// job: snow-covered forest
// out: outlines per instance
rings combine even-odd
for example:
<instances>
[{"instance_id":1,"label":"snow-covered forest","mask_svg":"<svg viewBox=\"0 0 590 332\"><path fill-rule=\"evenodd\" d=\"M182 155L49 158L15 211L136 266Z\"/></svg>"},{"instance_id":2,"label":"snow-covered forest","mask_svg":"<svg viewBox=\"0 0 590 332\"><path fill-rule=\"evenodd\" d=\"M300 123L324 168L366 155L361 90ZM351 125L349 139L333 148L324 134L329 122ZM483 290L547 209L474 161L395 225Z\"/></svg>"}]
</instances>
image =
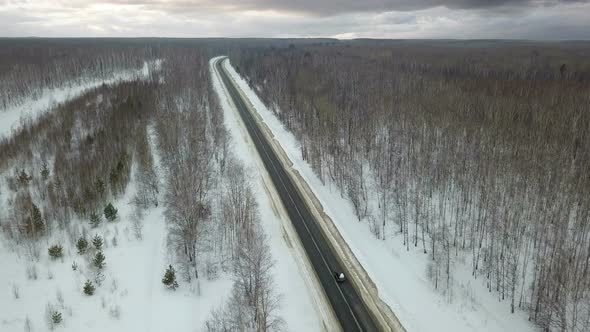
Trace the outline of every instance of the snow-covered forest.
<instances>
[{"instance_id":1,"label":"snow-covered forest","mask_svg":"<svg viewBox=\"0 0 590 332\"><path fill-rule=\"evenodd\" d=\"M70 41L65 39L59 40L23 40L0 40L0 108L5 109L28 100L38 98L44 91L64 87L74 88L84 82L91 80L104 80L112 77L123 71L143 66L144 62L155 58L143 45L133 43L128 45L112 41L106 41L98 43L87 40Z\"/></svg>"},{"instance_id":2,"label":"snow-covered forest","mask_svg":"<svg viewBox=\"0 0 590 332\"><path fill-rule=\"evenodd\" d=\"M300 157L308 163L323 183L333 185L352 205L358 221L367 225L376 240L391 243L391 250L407 256L420 252L428 263L423 274L450 303L456 301L459 285L469 278L484 285L506 307L506 313L525 312L529 319L544 330L567 331L587 331L590 327L590 137L590 87L589 46L577 43L445 42L361 41L331 42L275 48L262 47L237 49L231 54L232 63L266 105L298 141ZM404 273L395 270L389 285L396 288L396 276Z\"/></svg>"},{"instance_id":3,"label":"snow-covered forest","mask_svg":"<svg viewBox=\"0 0 590 332\"><path fill-rule=\"evenodd\" d=\"M50 330L87 331L172 330L235 331L239 330L276 331L284 329L315 329L319 324L296 263L279 231L260 220L261 214L276 222L264 192L259 192L258 179L236 154L232 137L241 134L227 130L219 94L212 85L209 61L213 49L189 43L160 46L138 42L127 45L118 42L80 41L28 43L15 41L10 47L2 47L1 88L0 120L4 114L26 115L0 133L0 271L0 331L43 331ZM47 103L32 115L26 108L48 91L53 97L56 90L76 89L76 93L62 95L59 103ZM293 274L292 290L286 289L287 280L275 282L275 275ZM295 321L293 312L305 313L308 317ZM287 308L283 305L284 298L291 302Z\"/></svg>"},{"instance_id":4,"label":"snow-covered forest","mask_svg":"<svg viewBox=\"0 0 590 332\"><path fill-rule=\"evenodd\" d=\"M441 329L507 331L588 331L590 327L590 49L587 43L553 43L482 41L436 41L208 39L201 40L135 39L1 39L0 44L0 310L0 331L311 331L332 330L326 317L333 313L287 218L254 146L213 65L214 57L225 54L230 60L225 67L293 165L287 165L301 175L367 276L368 283L409 331L433 331Z\"/></svg>"}]
</instances>

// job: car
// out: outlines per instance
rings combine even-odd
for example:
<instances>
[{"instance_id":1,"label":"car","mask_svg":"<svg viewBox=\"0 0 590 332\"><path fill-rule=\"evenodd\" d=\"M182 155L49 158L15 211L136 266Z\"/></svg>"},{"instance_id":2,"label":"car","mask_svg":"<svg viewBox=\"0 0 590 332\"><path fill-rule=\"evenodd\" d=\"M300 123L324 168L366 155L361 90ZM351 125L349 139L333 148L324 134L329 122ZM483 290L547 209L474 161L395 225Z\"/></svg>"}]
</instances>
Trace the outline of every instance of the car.
<instances>
[{"instance_id":1,"label":"car","mask_svg":"<svg viewBox=\"0 0 590 332\"><path fill-rule=\"evenodd\" d=\"M345 276L343 272L336 272L335 270L334 274L335 280L339 283L341 283L345 281Z\"/></svg>"}]
</instances>

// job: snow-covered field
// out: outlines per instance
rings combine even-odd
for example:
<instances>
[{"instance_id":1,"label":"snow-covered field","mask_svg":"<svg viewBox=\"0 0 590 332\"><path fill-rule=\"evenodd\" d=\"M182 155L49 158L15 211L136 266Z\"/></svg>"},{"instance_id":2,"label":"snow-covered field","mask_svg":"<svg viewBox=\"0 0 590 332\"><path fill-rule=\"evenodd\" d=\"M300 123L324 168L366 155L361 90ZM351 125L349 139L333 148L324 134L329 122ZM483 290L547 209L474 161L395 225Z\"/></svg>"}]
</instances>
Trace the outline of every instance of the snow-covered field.
<instances>
[{"instance_id":1,"label":"snow-covered field","mask_svg":"<svg viewBox=\"0 0 590 332\"><path fill-rule=\"evenodd\" d=\"M92 89L100 86L103 84L112 84L125 81L132 81L136 79L145 79L149 77L152 70L160 70L162 59L149 62L145 62L142 68L134 70L126 70L118 72L108 79L83 78L63 85L63 87L51 89L44 89L40 94L39 98L25 100L21 103L12 106L5 109L0 109L0 137L7 135L20 126L23 121L30 121L59 104L77 97Z\"/></svg>"},{"instance_id":2,"label":"snow-covered field","mask_svg":"<svg viewBox=\"0 0 590 332\"><path fill-rule=\"evenodd\" d=\"M344 238L379 290L379 295L392 309L408 331L534 331L535 327L527 321L526 315L520 311L511 315L509 305L505 302L498 301L497 294L489 293L483 282L473 280L467 267L462 270L460 261L456 276L454 293L444 296L434 290L432 284L426 277L428 258L420 249L407 251L401 239L393 235L384 241L376 239L369 229L368 224L357 220L351 203L340 195L340 191L329 181L324 185L314 173L309 164L302 159L300 146L295 137L286 129L275 115L265 107L256 94L231 66L228 61L224 64L232 76L246 94L292 162L294 167L308 183Z\"/></svg>"},{"instance_id":3,"label":"snow-covered field","mask_svg":"<svg viewBox=\"0 0 590 332\"><path fill-rule=\"evenodd\" d=\"M46 315L46 310L48 303L63 314L63 323L55 328L60 331L197 331L202 328L212 308L219 307L230 293L232 282L230 278L224 275L213 281L201 280L199 287L187 285L180 281L180 287L174 292L163 287L161 280L166 267L173 261L168 257L165 244L167 232L162 206L148 210L142 218L143 236L141 240L136 238L132 222L135 207L130 203L135 193L135 184L132 179L125 194L114 204L119 213L119 219L111 224L104 220L98 228L92 229L84 222L88 240L98 234L104 238L104 252L106 264L103 282L92 297L85 295L82 290L85 282L94 278L89 259L77 254L75 246L59 231L40 245L41 253L39 261L28 260L23 247L15 251L4 242L0 243L0 261L2 265L0 272L0 332L23 331L27 317L34 331L49 331ZM46 252L49 246L58 243L64 246L64 259L51 260ZM78 265L75 272L72 267L74 262ZM157 151L152 139L152 151ZM15 287L18 291L18 298L14 295Z\"/></svg>"},{"instance_id":4,"label":"snow-covered field","mask_svg":"<svg viewBox=\"0 0 590 332\"><path fill-rule=\"evenodd\" d=\"M240 125L241 121L230 105L219 78L215 75L212 65L217 58L212 58L210 62L213 82L214 87L219 96L224 113L224 122L231 135L231 146L234 154L242 162L252 175L252 183L258 204L261 220L265 231L268 236L275 264L274 269L274 280L278 291L282 296L281 308L280 313L285 320L290 331L318 331L320 327L319 309L314 307L311 295L302 275L306 271L301 271L294 257L293 247L288 242L279 217L272 207L272 199L264 189L262 167L257 161L255 155L256 151L254 147L249 145L245 129Z\"/></svg>"}]
</instances>

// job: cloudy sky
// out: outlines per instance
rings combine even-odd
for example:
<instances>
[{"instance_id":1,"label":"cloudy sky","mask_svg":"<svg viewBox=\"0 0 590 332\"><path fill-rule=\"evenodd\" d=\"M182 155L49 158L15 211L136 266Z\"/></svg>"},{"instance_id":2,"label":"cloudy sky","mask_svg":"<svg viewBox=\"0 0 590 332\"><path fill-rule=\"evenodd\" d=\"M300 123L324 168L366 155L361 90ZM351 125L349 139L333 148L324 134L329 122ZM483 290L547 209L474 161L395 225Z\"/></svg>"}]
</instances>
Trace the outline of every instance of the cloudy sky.
<instances>
[{"instance_id":1,"label":"cloudy sky","mask_svg":"<svg viewBox=\"0 0 590 332\"><path fill-rule=\"evenodd\" d=\"M88 0L0 0L0 36L82 37L133 37L137 36L176 37L261 37L413 38L497 38L520 39L590 39L590 0L112 0L108 1Z\"/></svg>"}]
</instances>

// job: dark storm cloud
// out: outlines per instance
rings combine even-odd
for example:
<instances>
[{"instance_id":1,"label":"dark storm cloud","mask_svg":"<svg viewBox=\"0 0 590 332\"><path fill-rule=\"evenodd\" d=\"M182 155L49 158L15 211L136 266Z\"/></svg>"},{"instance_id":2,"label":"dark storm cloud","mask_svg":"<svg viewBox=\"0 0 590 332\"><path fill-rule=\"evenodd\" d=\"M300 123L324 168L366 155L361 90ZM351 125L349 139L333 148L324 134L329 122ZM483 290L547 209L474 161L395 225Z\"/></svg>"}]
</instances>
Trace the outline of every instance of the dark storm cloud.
<instances>
[{"instance_id":1,"label":"dark storm cloud","mask_svg":"<svg viewBox=\"0 0 590 332\"><path fill-rule=\"evenodd\" d=\"M577 1L571 0L353 0L153 0L0 0L0 36L44 36L48 37L71 36L77 37L92 36L117 37L155 36L168 37L303 37L368 38L448 38L551 39L590 39L590 0Z\"/></svg>"},{"instance_id":2,"label":"dark storm cloud","mask_svg":"<svg viewBox=\"0 0 590 332\"><path fill-rule=\"evenodd\" d=\"M435 7L446 7L452 9L494 9L503 7L524 9L542 6L553 6L562 3L588 3L590 0L198 0L194 1L184 0L110 0L109 3L147 6L161 10L177 13L213 9L232 10L236 11L245 10L270 10L286 12L302 13L315 16L329 16L347 13L364 12L407 11L420 10Z\"/></svg>"}]
</instances>

